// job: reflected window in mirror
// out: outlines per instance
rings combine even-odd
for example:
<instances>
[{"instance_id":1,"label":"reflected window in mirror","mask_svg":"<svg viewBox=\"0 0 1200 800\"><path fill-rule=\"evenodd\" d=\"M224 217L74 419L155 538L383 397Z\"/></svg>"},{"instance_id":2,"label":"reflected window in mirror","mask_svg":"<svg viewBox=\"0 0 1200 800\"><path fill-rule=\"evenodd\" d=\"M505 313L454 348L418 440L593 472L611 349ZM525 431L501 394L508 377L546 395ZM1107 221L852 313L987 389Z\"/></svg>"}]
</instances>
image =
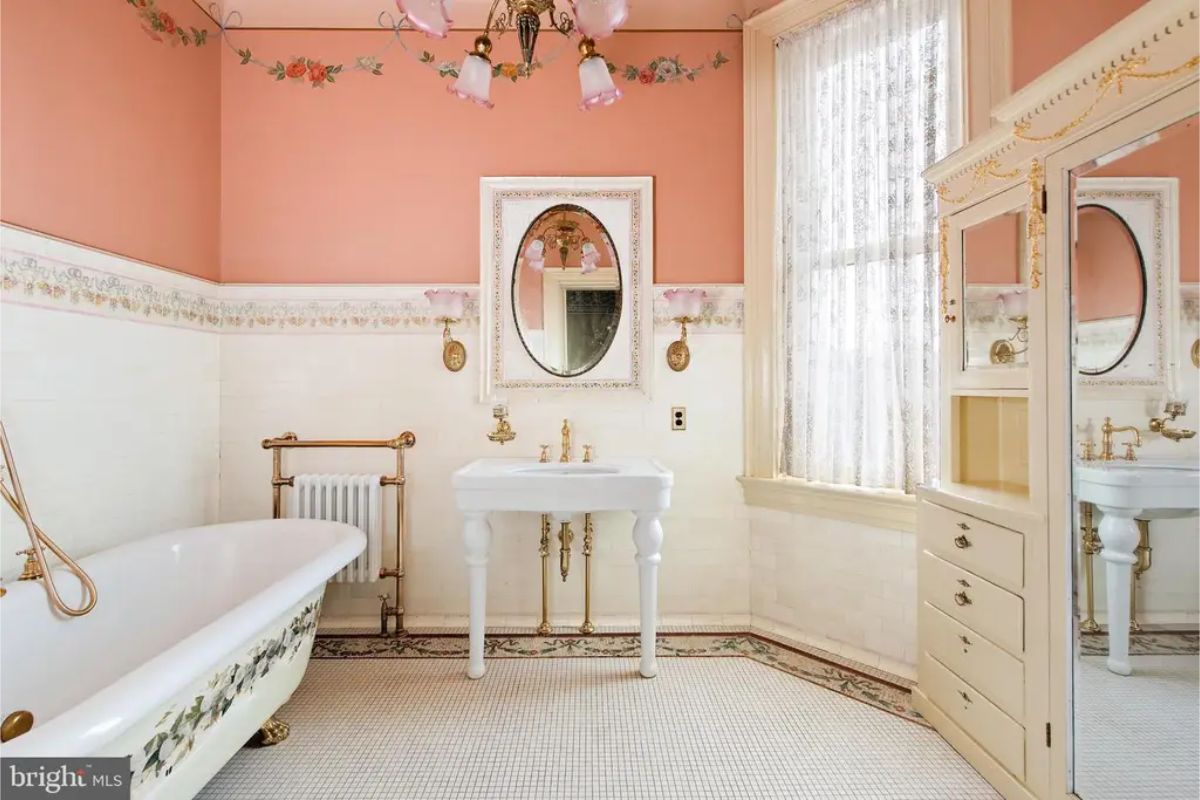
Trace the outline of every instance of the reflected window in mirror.
<instances>
[{"instance_id":1,"label":"reflected window in mirror","mask_svg":"<svg viewBox=\"0 0 1200 800\"><path fill-rule=\"evenodd\" d=\"M558 377L575 377L591 371L610 350L621 319L623 287L618 255L608 231L594 215L579 206L563 204L548 208L533 220L521 241L513 274L512 303L517 331L527 352L542 369Z\"/></svg>"},{"instance_id":2,"label":"reflected window in mirror","mask_svg":"<svg viewBox=\"0 0 1200 800\"><path fill-rule=\"evenodd\" d=\"M965 316L963 353L967 368L1021 366L1027 364L1028 334L1028 269L1025 242L1025 212L1014 210L963 230L963 277Z\"/></svg>"}]
</instances>

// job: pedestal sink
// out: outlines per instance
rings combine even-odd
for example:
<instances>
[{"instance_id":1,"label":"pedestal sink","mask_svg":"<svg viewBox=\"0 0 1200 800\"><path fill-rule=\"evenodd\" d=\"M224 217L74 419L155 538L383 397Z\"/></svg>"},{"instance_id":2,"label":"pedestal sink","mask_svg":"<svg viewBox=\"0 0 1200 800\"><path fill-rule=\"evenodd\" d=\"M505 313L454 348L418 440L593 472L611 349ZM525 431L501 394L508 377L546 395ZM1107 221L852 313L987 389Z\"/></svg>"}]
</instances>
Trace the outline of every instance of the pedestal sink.
<instances>
[{"instance_id":1,"label":"pedestal sink","mask_svg":"<svg viewBox=\"0 0 1200 800\"><path fill-rule=\"evenodd\" d=\"M1139 542L1137 519L1146 520L1197 515L1200 502L1200 469L1195 462L1145 460L1140 462L1092 462L1076 463L1074 473L1076 500L1092 503L1102 514L1098 532L1103 545L1100 555L1105 560L1107 597L1109 652L1106 667L1115 674L1130 675L1132 670L1129 659L1130 594L1132 586L1132 568L1136 562L1135 550Z\"/></svg>"},{"instance_id":2,"label":"pedestal sink","mask_svg":"<svg viewBox=\"0 0 1200 800\"><path fill-rule=\"evenodd\" d=\"M569 520L573 514L608 511L631 511L636 517L633 536L639 570L641 654L640 674L649 679L657 674L655 651L657 608L657 569L661 560L662 528L659 517L669 508L674 475L651 458L606 459L591 463L539 463L530 459L481 459L455 471L452 480L457 506L464 517L464 539L469 577L470 649L468 676L477 680L486 672L483 657L486 602L486 577L491 535L489 512L527 512L551 515L557 524Z\"/></svg>"}]
</instances>

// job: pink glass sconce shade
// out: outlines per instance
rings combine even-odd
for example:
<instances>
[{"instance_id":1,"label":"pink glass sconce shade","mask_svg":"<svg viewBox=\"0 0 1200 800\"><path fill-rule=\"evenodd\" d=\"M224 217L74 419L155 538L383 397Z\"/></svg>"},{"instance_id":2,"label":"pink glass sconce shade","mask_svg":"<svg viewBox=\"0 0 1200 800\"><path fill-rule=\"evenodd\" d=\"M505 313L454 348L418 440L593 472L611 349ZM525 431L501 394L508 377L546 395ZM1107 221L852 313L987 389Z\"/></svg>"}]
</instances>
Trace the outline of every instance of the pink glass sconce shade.
<instances>
[{"instance_id":1,"label":"pink glass sconce shade","mask_svg":"<svg viewBox=\"0 0 1200 800\"><path fill-rule=\"evenodd\" d=\"M592 242L586 242L582 245L581 264L581 270L583 274L589 274L597 270L601 256L598 250Z\"/></svg>"},{"instance_id":2,"label":"pink glass sconce shade","mask_svg":"<svg viewBox=\"0 0 1200 800\"><path fill-rule=\"evenodd\" d=\"M483 56L476 54L470 54L464 59L457 81L446 89L451 93L465 100L471 101L487 109L491 109L495 106L490 99L490 91L493 75L491 62Z\"/></svg>"},{"instance_id":3,"label":"pink glass sconce shade","mask_svg":"<svg viewBox=\"0 0 1200 800\"><path fill-rule=\"evenodd\" d=\"M1017 318L1028 318L1029 294L1023 290L1015 290L1000 295L1000 300L1005 317L1012 319Z\"/></svg>"},{"instance_id":4,"label":"pink glass sconce shade","mask_svg":"<svg viewBox=\"0 0 1200 800\"><path fill-rule=\"evenodd\" d=\"M706 291L698 289L671 289L663 294L668 303L669 315L671 319L676 320L686 319L691 320L699 319L703 312L703 305L708 296Z\"/></svg>"},{"instance_id":5,"label":"pink glass sconce shade","mask_svg":"<svg viewBox=\"0 0 1200 800\"><path fill-rule=\"evenodd\" d=\"M457 321L462 319L465 315L466 293L461 291L445 290L427 290L425 296L429 302L435 317L439 320L448 320Z\"/></svg>"},{"instance_id":6,"label":"pink glass sconce shade","mask_svg":"<svg viewBox=\"0 0 1200 800\"><path fill-rule=\"evenodd\" d=\"M575 17L576 27L585 38L600 39L611 35L627 21L629 13L629 0L571 0L570 4Z\"/></svg>"},{"instance_id":7,"label":"pink glass sconce shade","mask_svg":"<svg viewBox=\"0 0 1200 800\"><path fill-rule=\"evenodd\" d=\"M399 9L413 26L427 35L436 38L446 38L450 31L452 24L450 16L450 0L396 0Z\"/></svg>"}]
</instances>

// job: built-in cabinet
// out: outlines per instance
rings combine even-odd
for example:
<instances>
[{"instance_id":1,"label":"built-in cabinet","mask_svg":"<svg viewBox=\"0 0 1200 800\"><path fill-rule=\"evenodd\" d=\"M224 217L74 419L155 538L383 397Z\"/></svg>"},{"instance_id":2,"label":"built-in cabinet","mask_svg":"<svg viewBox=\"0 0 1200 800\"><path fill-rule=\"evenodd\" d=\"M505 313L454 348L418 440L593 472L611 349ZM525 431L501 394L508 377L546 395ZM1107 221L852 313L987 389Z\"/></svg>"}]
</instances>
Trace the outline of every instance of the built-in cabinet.
<instances>
[{"instance_id":1,"label":"built-in cabinet","mask_svg":"<svg viewBox=\"0 0 1200 800\"><path fill-rule=\"evenodd\" d=\"M1196 105L1198 15L1195 0L1153 0L993 111L993 129L926 172L940 199L941 480L919 491L919 680L913 696L917 708L1006 798L1070 798L1069 663L1070 566L1073 539L1070 445L1071 328L1061 324L1070 301L1071 176L1046 174L1057 153L1131 115L1156 113L1156 105L1188 92Z\"/></svg>"}]
</instances>

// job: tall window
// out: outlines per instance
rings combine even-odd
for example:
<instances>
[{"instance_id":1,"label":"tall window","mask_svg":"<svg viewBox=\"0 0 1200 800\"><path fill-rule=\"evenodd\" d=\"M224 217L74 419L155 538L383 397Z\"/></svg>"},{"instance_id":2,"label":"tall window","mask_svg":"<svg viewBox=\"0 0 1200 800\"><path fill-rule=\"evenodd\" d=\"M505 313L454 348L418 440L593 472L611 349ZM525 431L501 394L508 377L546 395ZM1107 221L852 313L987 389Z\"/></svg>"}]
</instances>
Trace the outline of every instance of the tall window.
<instances>
[{"instance_id":1,"label":"tall window","mask_svg":"<svg viewBox=\"0 0 1200 800\"><path fill-rule=\"evenodd\" d=\"M862 0L841 13L778 39L776 45L779 192L777 216L783 336L781 473L798 478L826 483L914 492L916 485L931 478L936 465L937 363L936 335L937 251L935 193L922 179L921 172L958 145L960 122L959 0Z\"/></svg>"}]
</instances>

